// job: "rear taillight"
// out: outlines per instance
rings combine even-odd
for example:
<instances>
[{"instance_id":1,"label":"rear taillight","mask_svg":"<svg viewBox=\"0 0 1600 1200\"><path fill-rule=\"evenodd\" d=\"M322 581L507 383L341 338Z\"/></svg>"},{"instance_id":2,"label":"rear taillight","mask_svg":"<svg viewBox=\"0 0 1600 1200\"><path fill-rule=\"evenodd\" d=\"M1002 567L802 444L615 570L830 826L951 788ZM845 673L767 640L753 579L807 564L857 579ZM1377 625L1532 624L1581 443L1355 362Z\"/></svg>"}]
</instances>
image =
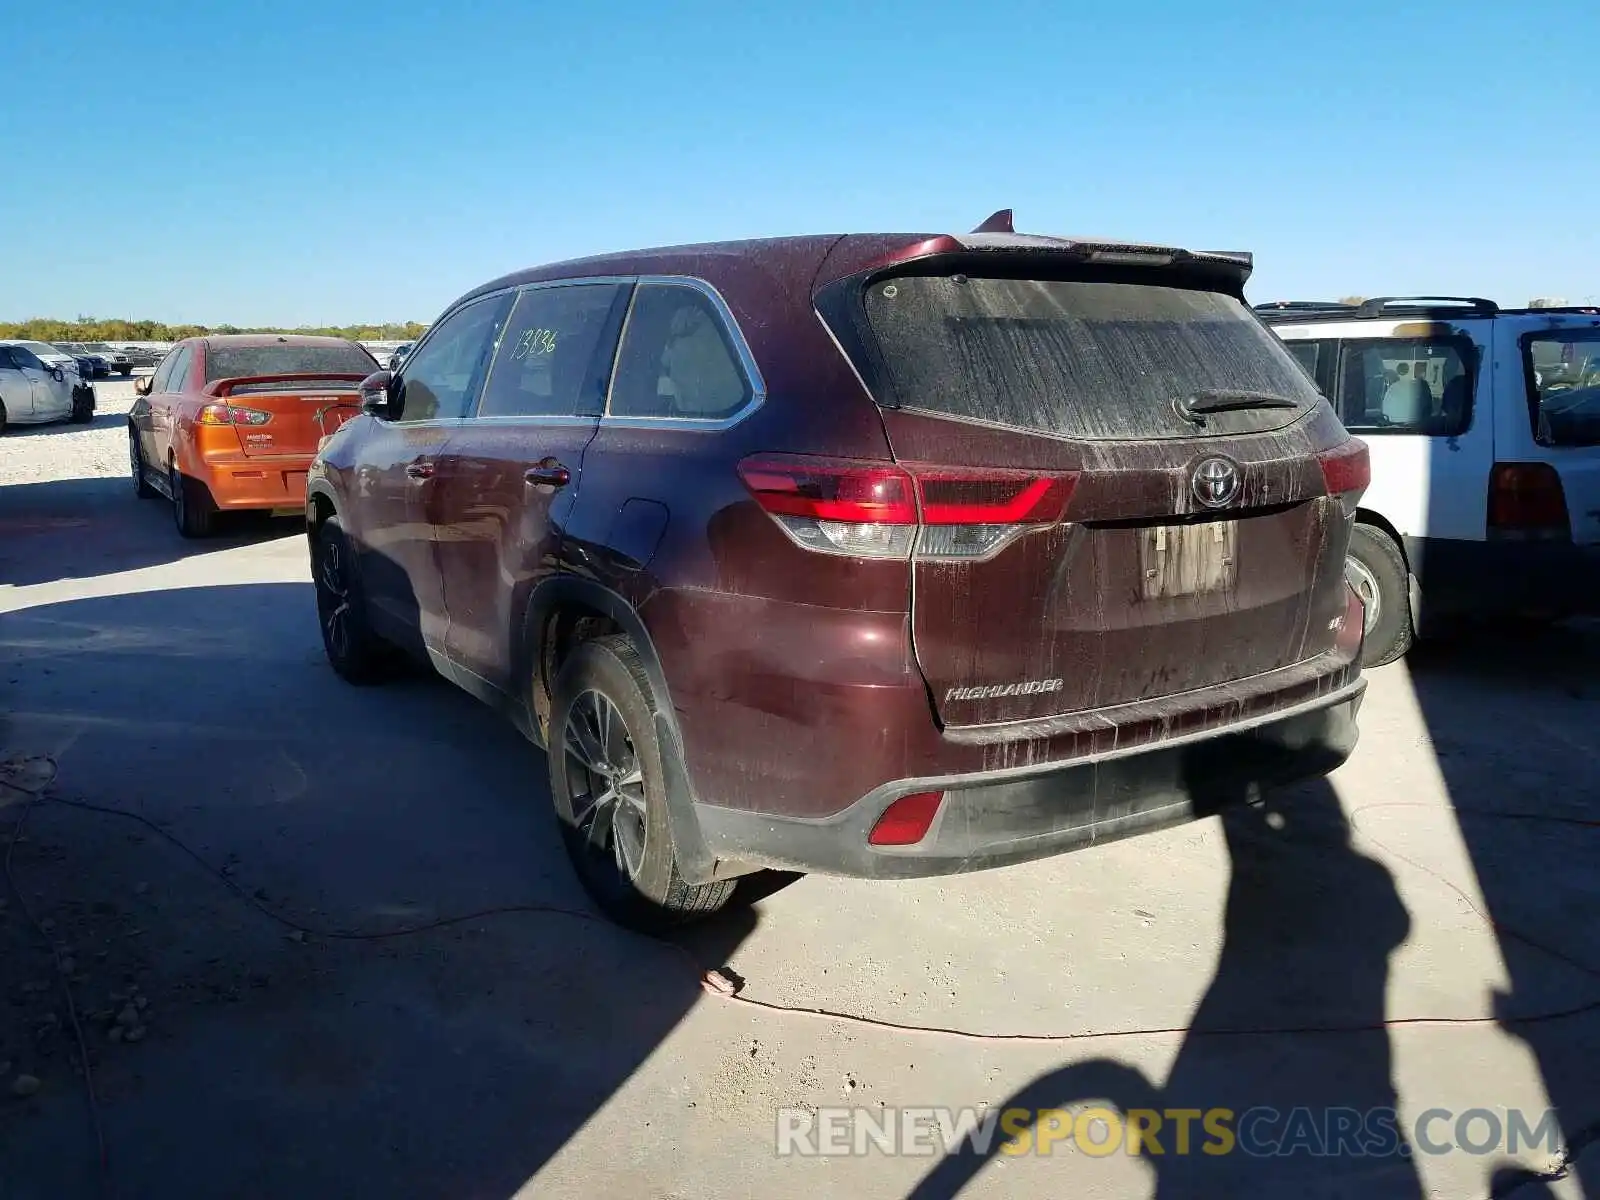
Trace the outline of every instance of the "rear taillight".
<instances>
[{"instance_id":1,"label":"rear taillight","mask_svg":"<svg viewBox=\"0 0 1600 1200\"><path fill-rule=\"evenodd\" d=\"M268 423L272 415L264 411L218 403L204 405L197 417L198 423L205 425L238 425L259 426Z\"/></svg>"},{"instance_id":2,"label":"rear taillight","mask_svg":"<svg viewBox=\"0 0 1600 1200\"><path fill-rule=\"evenodd\" d=\"M1496 463L1491 470L1488 494L1487 523L1490 534L1530 537L1570 538L1569 518L1561 479L1554 467L1547 463Z\"/></svg>"},{"instance_id":3,"label":"rear taillight","mask_svg":"<svg viewBox=\"0 0 1600 1200\"><path fill-rule=\"evenodd\" d=\"M1333 449L1320 453L1318 459L1327 492L1331 496L1339 498L1346 515L1353 516L1364 493L1370 485L1370 461L1367 444L1359 439L1352 438Z\"/></svg>"},{"instance_id":4,"label":"rear taillight","mask_svg":"<svg viewBox=\"0 0 1600 1200\"><path fill-rule=\"evenodd\" d=\"M988 468L954 468L916 464L899 465L794 455L764 454L743 460L738 472L754 497L799 546L823 552L865 557L971 560L990 557L1023 532L1056 523L1064 513L1076 478L1069 474L1048 474Z\"/></svg>"},{"instance_id":5,"label":"rear taillight","mask_svg":"<svg viewBox=\"0 0 1600 1200\"><path fill-rule=\"evenodd\" d=\"M897 467L842 460L794 456L764 455L744 460L739 467L741 478L759 503L800 546L823 552L868 557L906 558L912 548L917 521L911 477Z\"/></svg>"}]
</instances>

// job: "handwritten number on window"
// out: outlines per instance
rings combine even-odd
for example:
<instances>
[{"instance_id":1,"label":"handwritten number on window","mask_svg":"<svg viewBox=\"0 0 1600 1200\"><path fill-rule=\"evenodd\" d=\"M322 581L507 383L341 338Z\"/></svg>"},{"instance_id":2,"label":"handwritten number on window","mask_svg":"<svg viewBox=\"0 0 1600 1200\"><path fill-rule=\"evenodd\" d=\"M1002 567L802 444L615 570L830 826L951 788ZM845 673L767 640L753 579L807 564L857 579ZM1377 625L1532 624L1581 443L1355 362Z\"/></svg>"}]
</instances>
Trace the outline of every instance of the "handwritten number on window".
<instances>
[{"instance_id":1,"label":"handwritten number on window","mask_svg":"<svg viewBox=\"0 0 1600 1200\"><path fill-rule=\"evenodd\" d=\"M526 359L543 357L554 353L558 336L555 331L547 328L532 328L523 331L519 337L513 352L513 360L520 361Z\"/></svg>"}]
</instances>

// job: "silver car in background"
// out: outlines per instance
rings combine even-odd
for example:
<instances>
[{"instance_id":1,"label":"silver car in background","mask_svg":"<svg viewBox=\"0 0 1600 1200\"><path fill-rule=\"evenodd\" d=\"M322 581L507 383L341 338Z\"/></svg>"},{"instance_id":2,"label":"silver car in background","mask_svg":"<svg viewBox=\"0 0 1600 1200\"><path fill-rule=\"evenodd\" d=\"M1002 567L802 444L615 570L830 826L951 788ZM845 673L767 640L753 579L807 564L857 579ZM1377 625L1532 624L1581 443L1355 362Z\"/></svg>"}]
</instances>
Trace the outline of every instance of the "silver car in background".
<instances>
[{"instance_id":1,"label":"silver car in background","mask_svg":"<svg viewBox=\"0 0 1600 1200\"><path fill-rule=\"evenodd\" d=\"M0 434L10 423L25 424L65 420L84 424L92 419L96 400L93 388L80 379L75 359L43 343L27 341L0 341ZM48 362L33 347L45 346L52 356Z\"/></svg>"}]
</instances>

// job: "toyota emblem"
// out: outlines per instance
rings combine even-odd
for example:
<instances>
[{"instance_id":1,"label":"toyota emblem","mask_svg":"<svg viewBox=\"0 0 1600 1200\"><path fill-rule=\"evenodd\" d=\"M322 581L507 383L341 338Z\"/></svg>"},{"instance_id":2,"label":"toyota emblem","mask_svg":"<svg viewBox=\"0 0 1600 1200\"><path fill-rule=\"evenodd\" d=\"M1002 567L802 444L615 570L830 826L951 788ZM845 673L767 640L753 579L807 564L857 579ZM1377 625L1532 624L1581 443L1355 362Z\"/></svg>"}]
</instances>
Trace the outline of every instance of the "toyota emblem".
<instances>
[{"instance_id":1,"label":"toyota emblem","mask_svg":"<svg viewBox=\"0 0 1600 1200\"><path fill-rule=\"evenodd\" d=\"M1210 508L1222 508L1232 503L1237 497L1241 483L1239 469L1229 460L1217 456L1202 460L1195 469L1191 484L1193 495L1203 505Z\"/></svg>"}]
</instances>

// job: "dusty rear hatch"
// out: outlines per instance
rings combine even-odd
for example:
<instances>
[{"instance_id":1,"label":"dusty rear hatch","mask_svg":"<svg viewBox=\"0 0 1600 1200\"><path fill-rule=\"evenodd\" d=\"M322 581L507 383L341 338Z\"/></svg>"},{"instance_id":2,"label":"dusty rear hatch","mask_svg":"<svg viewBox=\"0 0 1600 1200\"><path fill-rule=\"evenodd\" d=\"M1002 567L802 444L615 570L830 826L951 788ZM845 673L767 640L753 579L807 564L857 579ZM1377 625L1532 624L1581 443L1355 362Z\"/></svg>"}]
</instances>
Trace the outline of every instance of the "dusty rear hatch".
<instances>
[{"instance_id":1,"label":"dusty rear hatch","mask_svg":"<svg viewBox=\"0 0 1600 1200\"><path fill-rule=\"evenodd\" d=\"M378 367L370 356L354 343L288 344L208 347L205 393L220 400L201 416L203 423L233 426L243 452L247 457L313 456L322 438L359 413L359 384Z\"/></svg>"},{"instance_id":2,"label":"dusty rear hatch","mask_svg":"<svg viewBox=\"0 0 1600 1200\"><path fill-rule=\"evenodd\" d=\"M913 482L923 525L911 557L914 652L942 721L959 726L1038 718L1161 698L1254 676L1316 657L1334 648L1347 602L1343 562L1354 498L1365 485L1365 447L1352 442L1306 375L1239 297L1244 273L1063 263L1058 256L966 256L929 258L848 281L845 293L825 288L818 306L831 325L855 321L841 340L879 402L894 455Z\"/></svg>"}]
</instances>

